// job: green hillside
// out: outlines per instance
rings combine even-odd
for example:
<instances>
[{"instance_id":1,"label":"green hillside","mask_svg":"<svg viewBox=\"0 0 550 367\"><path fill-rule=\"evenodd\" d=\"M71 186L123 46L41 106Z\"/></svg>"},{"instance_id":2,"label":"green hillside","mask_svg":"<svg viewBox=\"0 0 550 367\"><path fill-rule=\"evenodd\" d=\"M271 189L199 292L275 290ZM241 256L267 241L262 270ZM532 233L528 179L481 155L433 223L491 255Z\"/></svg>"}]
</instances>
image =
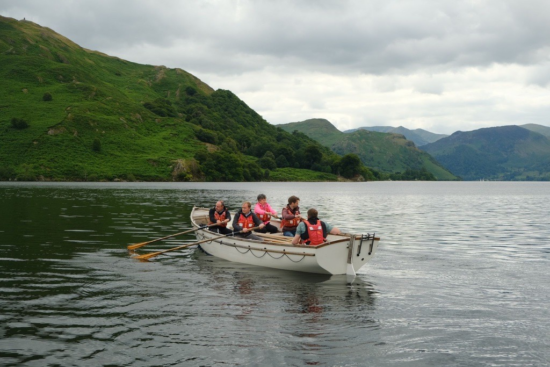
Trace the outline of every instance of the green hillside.
<instances>
[{"instance_id":1,"label":"green hillside","mask_svg":"<svg viewBox=\"0 0 550 367\"><path fill-rule=\"evenodd\" d=\"M319 142L323 145L329 147L338 142L342 139L343 135L339 130L326 119L315 118L303 121L276 125L279 127L288 132L298 131Z\"/></svg>"},{"instance_id":2,"label":"green hillside","mask_svg":"<svg viewBox=\"0 0 550 367\"><path fill-rule=\"evenodd\" d=\"M303 134L291 134L268 123L229 90L214 90L194 76L181 69L171 69L161 66L141 65L82 48L54 31L31 22L0 17L0 75L2 82L0 90L0 179L37 180L173 180L250 181L292 178L288 173L297 170L296 180L337 180L342 158ZM367 168L354 166L348 174L368 173Z\"/></svg>"},{"instance_id":3,"label":"green hillside","mask_svg":"<svg viewBox=\"0 0 550 367\"><path fill-rule=\"evenodd\" d=\"M424 149L450 170L466 180L477 180L481 179L498 180L550 180L550 139L536 132L517 126L505 126L501 127L486 128L468 132L457 132L448 137L422 147Z\"/></svg>"},{"instance_id":4,"label":"green hillside","mask_svg":"<svg viewBox=\"0 0 550 367\"><path fill-rule=\"evenodd\" d=\"M421 129L417 129L411 130L406 128L402 126L397 127L397 128L389 126L373 126L371 127L361 127L358 129L352 129L344 131L346 133L350 133L359 130L364 130L380 132L389 133L399 134L404 135L407 140L414 142L417 147L430 143L434 142L444 137L449 136L444 134L438 134L434 133Z\"/></svg>"},{"instance_id":5,"label":"green hillside","mask_svg":"<svg viewBox=\"0 0 550 367\"><path fill-rule=\"evenodd\" d=\"M289 132L298 131L307 135L341 155L350 153L357 154L365 165L379 171L390 173L405 172L409 170L420 171L424 168L439 180L454 180L458 178L444 168L428 154L415 147L414 143L407 140L401 135L361 130L350 133L342 133L328 121L323 119L311 119L306 121L277 125Z\"/></svg>"}]
</instances>

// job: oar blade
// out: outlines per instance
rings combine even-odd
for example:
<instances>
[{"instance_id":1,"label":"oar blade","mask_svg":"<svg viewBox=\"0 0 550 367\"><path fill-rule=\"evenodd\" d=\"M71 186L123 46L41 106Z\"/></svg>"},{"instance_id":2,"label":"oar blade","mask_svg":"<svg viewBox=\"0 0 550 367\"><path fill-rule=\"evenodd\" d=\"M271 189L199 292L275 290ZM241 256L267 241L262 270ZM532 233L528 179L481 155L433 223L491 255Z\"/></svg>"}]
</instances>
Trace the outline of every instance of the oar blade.
<instances>
[{"instance_id":1,"label":"oar blade","mask_svg":"<svg viewBox=\"0 0 550 367\"><path fill-rule=\"evenodd\" d=\"M132 258L142 261L150 260L149 259L159 255L163 252L154 252L156 253L152 253L136 256Z\"/></svg>"},{"instance_id":2,"label":"oar blade","mask_svg":"<svg viewBox=\"0 0 550 367\"><path fill-rule=\"evenodd\" d=\"M127 246L127 249L130 250L134 250L142 247L150 243L149 240L148 242L144 242L132 245Z\"/></svg>"}]
</instances>

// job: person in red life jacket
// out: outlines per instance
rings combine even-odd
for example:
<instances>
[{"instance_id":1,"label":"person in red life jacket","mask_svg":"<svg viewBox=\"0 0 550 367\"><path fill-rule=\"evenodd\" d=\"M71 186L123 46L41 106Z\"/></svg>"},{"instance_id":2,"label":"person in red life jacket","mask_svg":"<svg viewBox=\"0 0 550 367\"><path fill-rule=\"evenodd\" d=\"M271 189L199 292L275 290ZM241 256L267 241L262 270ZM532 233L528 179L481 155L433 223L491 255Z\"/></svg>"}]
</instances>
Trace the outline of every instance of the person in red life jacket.
<instances>
[{"instance_id":1,"label":"person in red life jacket","mask_svg":"<svg viewBox=\"0 0 550 367\"><path fill-rule=\"evenodd\" d=\"M209 214L209 225L216 223L219 225L209 227L209 230L215 232L226 235L232 233L231 229L227 228L227 224L231 221L231 216L229 210L225 207L224 202L220 200L220 201L216 202L215 207L210 209Z\"/></svg>"},{"instance_id":2,"label":"person in red life jacket","mask_svg":"<svg viewBox=\"0 0 550 367\"><path fill-rule=\"evenodd\" d=\"M325 242L328 234L339 234L341 233L339 229L329 224L318 219L318 213L316 209L312 208L307 211L308 221L305 220L299 224L296 230L296 234L292 242L293 246L299 243L315 246L319 245Z\"/></svg>"},{"instance_id":3,"label":"person in red life jacket","mask_svg":"<svg viewBox=\"0 0 550 367\"><path fill-rule=\"evenodd\" d=\"M256 232L265 233L269 233L273 234L278 232L278 228L271 224L270 225L270 220L271 216L277 216L277 212L267 203L266 199L266 195L260 193L257 198L258 202L255 204L254 212L259 219L264 223L265 227L261 229L256 230Z\"/></svg>"},{"instance_id":4,"label":"person in red life jacket","mask_svg":"<svg viewBox=\"0 0 550 367\"><path fill-rule=\"evenodd\" d=\"M235 233L242 231L238 236L248 239L256 240L261 241L261 238L253 234L251 229L255 227L260 227L261 230L264 226L263 222L251 211L251 203L247 201L243 203L241 208L235 215L233 221L233 228Z\"/></svg>"},{"instance_id":5,"label":"person in red life jacket","mask_svg":"<svg viewBox=\"0 0 550 367\"><path fill-rule=\"evenodd\" d=\"M281 226L284 236L293 237L296 235L296 229L302 218L300 214L299 203L300 199L296 196L292 196L288 198L288 205L284 208L283 208L281 216L282 216Z\"/></svg>"}]
</instances>

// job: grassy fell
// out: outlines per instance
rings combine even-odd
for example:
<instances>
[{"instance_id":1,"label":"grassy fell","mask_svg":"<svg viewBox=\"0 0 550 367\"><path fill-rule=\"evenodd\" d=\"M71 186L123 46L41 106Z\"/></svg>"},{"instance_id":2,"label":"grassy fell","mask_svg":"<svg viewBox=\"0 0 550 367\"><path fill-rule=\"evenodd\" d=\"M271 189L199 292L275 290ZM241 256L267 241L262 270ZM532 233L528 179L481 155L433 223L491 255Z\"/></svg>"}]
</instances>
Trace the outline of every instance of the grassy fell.
<instances>
[{"instance_id":1,"label":"grassy fell","mask_svg":"<svg viewBox=\"0 0 550 367\"><path fill-rule=\"evenodd\" d=\"M3 81L0 91L0 158L2 165L11 167L20 178L33 177L55 180L77 180L92 179L103 180L122 179L130 175L142 180L168 180L176 159L191 159L196 151L205 147L195 139L192 125L179 118L158 116L142 106L144 101L170 97L174 100L185 98L185 87L193 87L199 94L208 95L214 91L197 78L182 70L136 64L82 48L59 34L30 22L0 17L0 71ZM29 122L29 128L22 130L13 129L10 125L11 118L20 118ZM93 151L92 146L95 139L100 141L101 151ZM52 101L42 100L45 93L52 94Z\"/></svg>"}]
</instances>

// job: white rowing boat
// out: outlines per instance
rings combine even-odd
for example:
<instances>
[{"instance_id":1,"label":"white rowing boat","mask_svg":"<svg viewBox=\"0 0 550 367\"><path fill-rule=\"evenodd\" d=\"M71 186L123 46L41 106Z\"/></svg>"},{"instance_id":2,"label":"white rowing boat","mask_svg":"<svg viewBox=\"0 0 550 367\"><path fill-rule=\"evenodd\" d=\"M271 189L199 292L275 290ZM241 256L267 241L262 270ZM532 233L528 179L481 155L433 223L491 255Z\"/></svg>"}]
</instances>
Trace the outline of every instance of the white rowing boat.
<instances>
[{"instance_id":1,"label":"white rowing boat","mask_svg":"<svg viewBox=\"0 0 550 367\"><path fill-rule=\"evenodd\" d=\"M197 241L204 241L199 245L207 254L234 262L254 265L272 268L312 273L336 275L340 274L353 275L374 256L380 239L373 234L362 235L348 234L334 235L328 234L326 242L318 246L292 245L292 238L283 236L282 233L274 234L263 234L255 232L255 234L261 237L263 241L257 241L229 235L220 237L219 233L205 229L196 231ZM208 224L208 208L194 207L191 214L191 221L194 229ZM272 220L273 225L278 226L280 222ZM207 241L210 237L213 241Z\"/></svg>"}]
</instances>

